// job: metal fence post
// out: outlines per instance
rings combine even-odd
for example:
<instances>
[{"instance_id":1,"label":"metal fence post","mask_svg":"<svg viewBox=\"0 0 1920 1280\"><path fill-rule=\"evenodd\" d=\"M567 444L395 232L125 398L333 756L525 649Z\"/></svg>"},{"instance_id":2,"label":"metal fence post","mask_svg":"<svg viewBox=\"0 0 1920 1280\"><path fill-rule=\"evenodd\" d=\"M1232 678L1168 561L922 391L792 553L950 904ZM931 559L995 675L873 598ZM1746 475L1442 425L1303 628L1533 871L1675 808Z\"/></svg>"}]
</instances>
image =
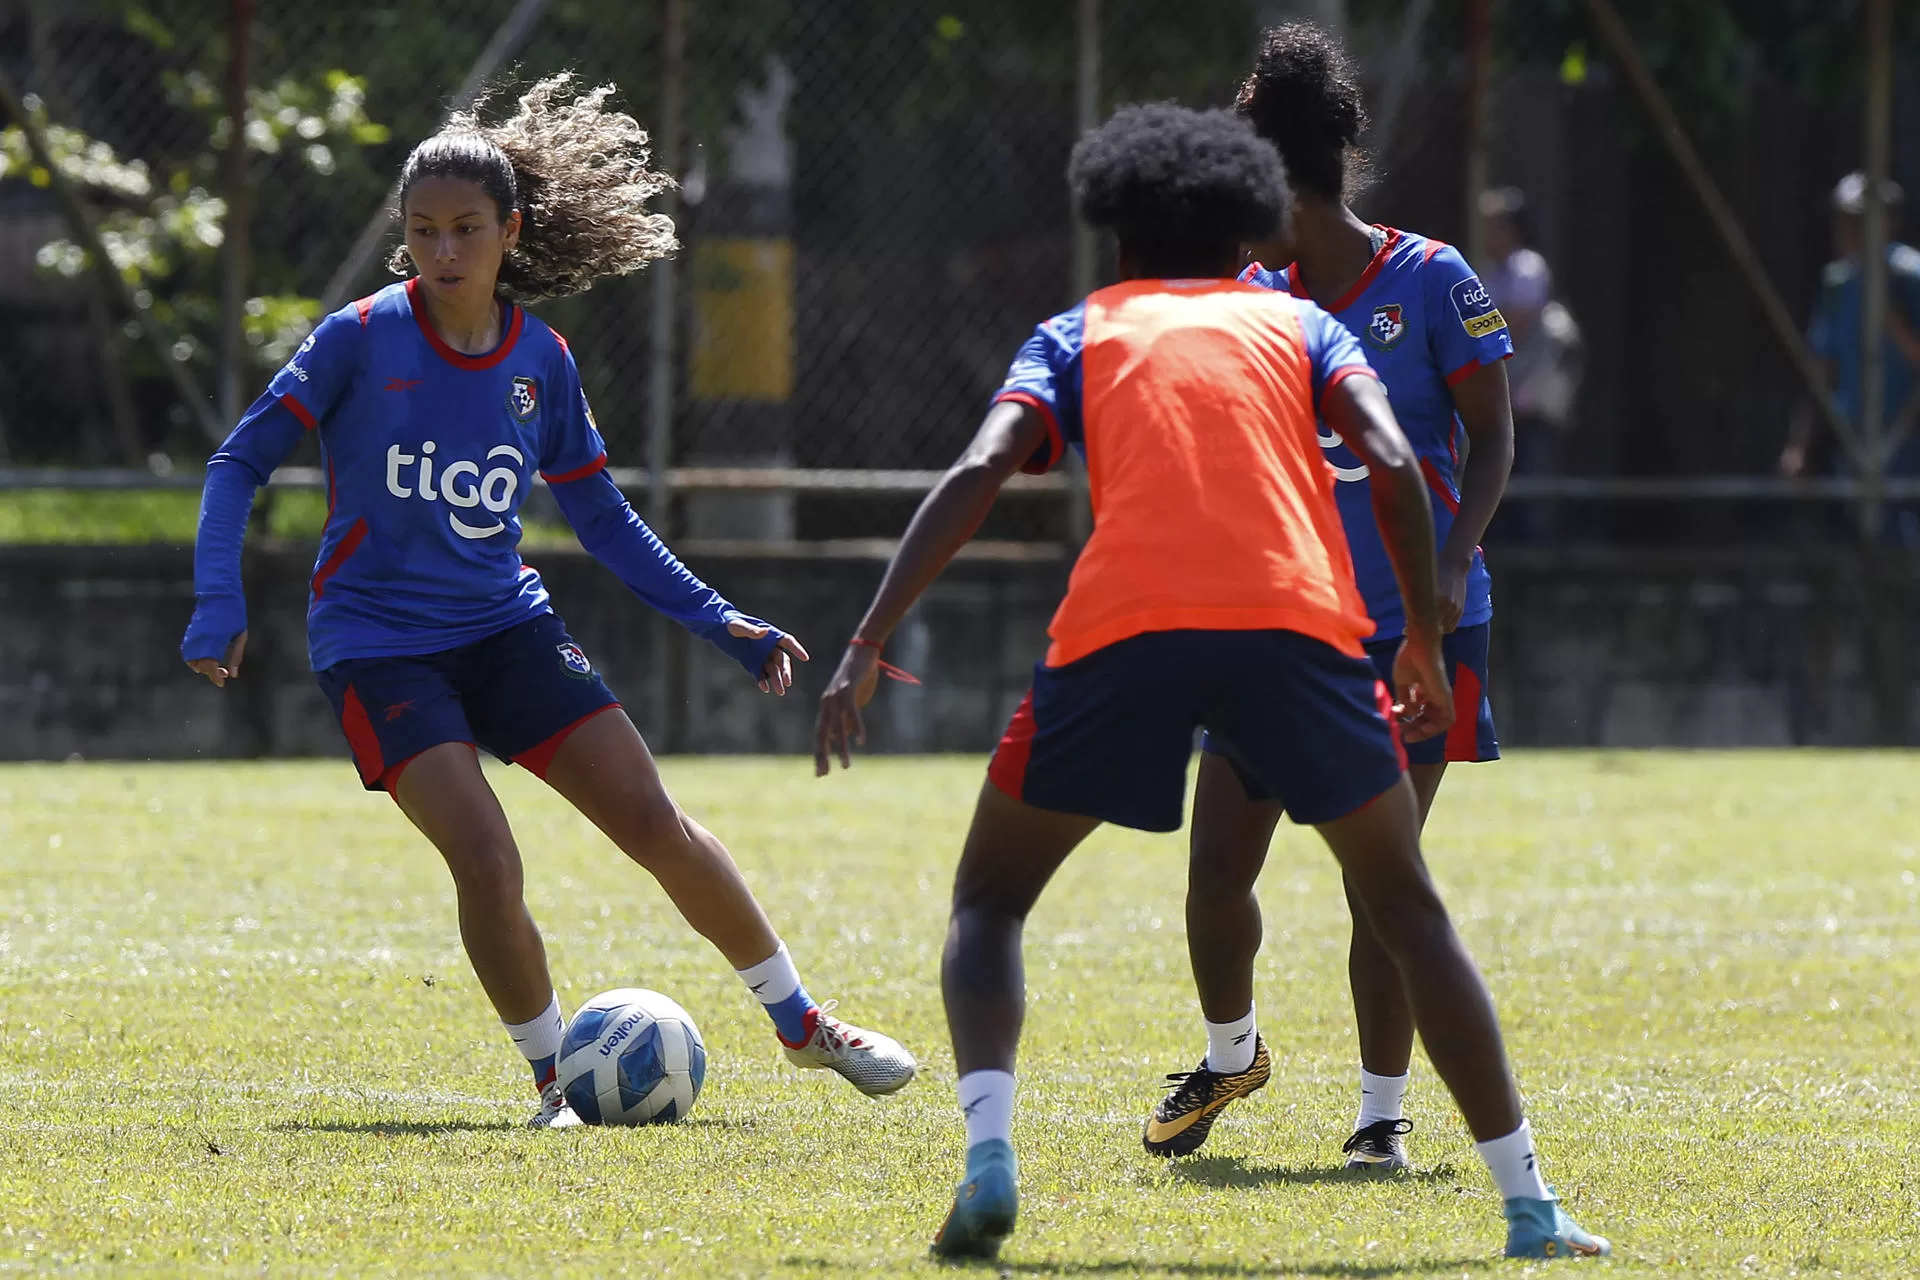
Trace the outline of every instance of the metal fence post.
<instances>
[{"instance_id":1,"label":"metal fence post","mask_svg":"<svg viewBox=\"0 0 1920 1280\"><path fill-rule=\"evenodd\" d=\"M647 447L648 484L647 519L663 540L672 536L672 493L669 473L674 461L673 434L676 392L675 339L678 319L677 260L670 256L651 265ZM659 113L654 136L656 166L679 179L681 174L686 58L686 0L663 0L663 67ZM656 618L657 657L651 677L656 718L653 727L661 751L678 749L686 689L685 639L671 620ZM673 216L680 212L677 187L664 194L660 209Z\"/></svg>"},{"instance_id":2,"label":"metal fence post","mask_svg":"<svg viewBox=\"0 0 1920 1280\"><path fill-rule=\"evenodd\" d=\"M1101 53L1101 0L1079 0L1077 11L1076 114L1076 137L1083 136L1099 124ZM1098 235L1073 212L1069 212L1073 222L1073 301L1086 298L1096 288ZM1068 500L1068 526L1070 539L1075 546L1083 545L1093 530L1087 472L1084 463L1070 460L1069 473L1072 479Z\"/></svg>"},{"instance_id":3,"label":"metal fence post","mask_svg":"<svg viewBox=\"0 0 1920 1280\"><path fill-rule=\"evenodd\" d=\"M1468 0L1466 20L1467 90L1464 241L1469 262L1479 269L1486 269L1485 249L1479 205L1481 195L1488 185L1487 123L1492 71L1492 39L1491 0Z\"/></svg>"},{"instance_id":4,"label":"metal fence post","mask_svg":"<svg viewBox=\"0 0 1920 1280\"><path fill-rule=\"evenodd\" d=\"M227 209L225 228L220 369L218 400L223 424L232 424L241 415L246 348L244 311L247 295L251 209L248 175L247 125L249 77L249 54L254 0L230 0L228 77L226 87L226 108L230 133L224 162Z\"/></svg>"},{"instance_id":5,"label":"metal fence post","mask_svg":"<svg viewBox=\"0 0 1920 1280\"><path fill-rule=\"evenodd\" d=\"M1885 447L1885 351L1888 297L1888 211L1885 198L1891 150L1892 62L1891 0L1869 0L1865 35L1867 75L1864 139L1866 189L1861 260L1862 279L1860 432L1864 443L1861 471L1865 492L1861 515L1863 537L1870 542L1877 540L1883 512L1881 485L1891 460Z\"/></svg>"}]
</instances>

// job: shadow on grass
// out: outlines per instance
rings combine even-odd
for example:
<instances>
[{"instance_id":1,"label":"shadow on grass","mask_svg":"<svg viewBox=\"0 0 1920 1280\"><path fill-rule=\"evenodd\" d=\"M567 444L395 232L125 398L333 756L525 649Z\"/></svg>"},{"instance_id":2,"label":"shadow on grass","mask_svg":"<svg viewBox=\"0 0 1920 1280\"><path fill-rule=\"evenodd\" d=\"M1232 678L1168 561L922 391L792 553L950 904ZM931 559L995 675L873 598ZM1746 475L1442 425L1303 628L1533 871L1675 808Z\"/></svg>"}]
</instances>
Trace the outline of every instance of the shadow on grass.
<instances>
[{"instance_id":1,"label":"shadow on grass","mask_svg":"<svg viewBox=\"0 0 1920 1280\"><path fill-rule=\"evenodd\" d=\"M961 1272L993 1272L999 1275L1037 1274L1052 1275L1112 1275L1163 1274L1199 1277L1261 1277L1278 1273L1322 1277L1332 1280L1371 1280L1399 1275L1458 1272L1489 1267L1492 1260L1482 1257L1418 1260L1400 1264L1320 1263L1308 1264L1264 1263L1256 1264L1185 1262L1144 1259L1114 1259L1075 1261L952 1260L943 1264ZM845 1269L845 1260L795 1256L780 1260L787 1267L838 1272Z\"/></svg>"},{"instance_id":2,"label":"shadow on grass","mask_svg":"<svg viewBox=\"0 0 1920 1280\"><path fill-rule=\"evenodd\" d=\"M356 1134L374 1136L405 1136L428 1137L451 1133L478 1132L507 1132L525 1128L525 1122L451 1120L414 1122L388 1120L364 1121L300 1121L278 1122L268 1127L275 1132L294 1134Z\"/></svg>"},{"instance_id":3,"label":"shadow on grass","mask_svg":"<svg viewBox=\"0 0 1920 1280\"><path fill-rule=\"evenodd\" d=\"M354 1134L389 1137L396 1136L427 1137L455 1133L504 1133L527 1129L525 1122L509 1120L483 1121L449 1119L438 1121L297 1121L279 1122L268 1127L276 1132L291 1134ZM719 1129L745 1131L756 1127L753 1121L711 1116L696 1116L670 1127L685 1129ZM580 1126L589 1130L602 1126Z\"/></svg>"},{"instance_id":4,"label":"shadow on grass","mask_svg":"<svg viewBox=\"0 0 1920 1280\"><path fill-rule=\"evenodd\" d=\"M1349 1170L1340 1166L1250 1166L1242 1156L1217 1156L1176 1160L1170 1163L1170 1173L1183 1180L1217 1188L1250 1188L1281 1184L1310 1185L1329 1183L1406 1182L1452 1182L1456 1174L1452 1166L1444 1164L1429 1170L1410 1170L1384 1175Z\"/></svg>"}]
</instances>

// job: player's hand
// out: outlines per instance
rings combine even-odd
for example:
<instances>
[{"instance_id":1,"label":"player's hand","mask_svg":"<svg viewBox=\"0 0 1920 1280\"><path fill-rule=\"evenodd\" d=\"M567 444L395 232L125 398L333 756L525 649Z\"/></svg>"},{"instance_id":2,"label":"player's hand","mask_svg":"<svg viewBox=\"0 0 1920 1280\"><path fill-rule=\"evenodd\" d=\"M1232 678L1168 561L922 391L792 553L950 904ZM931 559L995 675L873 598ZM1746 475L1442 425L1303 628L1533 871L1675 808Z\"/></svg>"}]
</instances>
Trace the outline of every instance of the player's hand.
<instances>
[{"instance_id":1,"label":"player's hand","mask_svg":"<svg viewBox=\"0 0 1920 1280\"><path fill-rule=\"evenodd\" d=\"M774 650L770 653L757 683L761 691L783 696L793 683L793 660L810 661L810 654L795 637L783 634ZM729 634L736 638L755 639L763 638L775 629L770 626L737 618L728 623Z\"/></svg>"},{"instance_id":2,"label":"player's hand","mask_svg":"<svg viewBox=\"0 0 1920 1280\"><path fill-rule=\"evenodd\" d=\"M1437 591L1438 618L1441 634L1451 634L1456 628L1464 612L1471 561L1471 556L1464 560L1443 559L1439 569Z\"/></svg>"},{"instance_id":3,"label":"player's hand","mask_svg":"<svg viewBox=\"0 0 1920 1280\"><path fill-rule=\"evenodd\" d=\"M1805 474L1807 459L1807 452L1804 446L1797 444L1789 444L1783 450L1778 463L1778 468L1781 475L1791 479L1797 479Z\"/></svg>"},{"instance_id":4,"label":"player's hand","mask_svg":"<svg viewBox=\"0 0 1920 1280\"><path fill-rule=\"evenodd\" d=\"M843 768L851 768L851 745L865 745L864 724L859 710L875 696L880 670L880 651L873 646L850 644L821 699L816 726L815 776L825 777L830 771L832 758L837 756Z\"/></svg>"},{"instance_id":5,"label":"player's hand","mask_svg":"<svg viewBox=\"0 0 1920 1280\"><path fill-rule=\"evenodd\" d=\"M188 663L191 670L206 677L217 687L223 687L227 681L237 679L239 675L247 640L247 632L241 631L230 643L223 659L199 659Z\"/></svg>"},{"instance_id":6,"label":"player's hand","mask_svg":"<svg viewBox=\"0 0 1920 1280\"><path fill-rule=\"evenodd\" d=\"M1453 699L1439 635L1425 636L1409 629L1397 656L1394 669L1395 712L1399 719L1403 741L1411 743L1427 740L1446 732L1454 721Z\"/></svg>"}]
</instances>

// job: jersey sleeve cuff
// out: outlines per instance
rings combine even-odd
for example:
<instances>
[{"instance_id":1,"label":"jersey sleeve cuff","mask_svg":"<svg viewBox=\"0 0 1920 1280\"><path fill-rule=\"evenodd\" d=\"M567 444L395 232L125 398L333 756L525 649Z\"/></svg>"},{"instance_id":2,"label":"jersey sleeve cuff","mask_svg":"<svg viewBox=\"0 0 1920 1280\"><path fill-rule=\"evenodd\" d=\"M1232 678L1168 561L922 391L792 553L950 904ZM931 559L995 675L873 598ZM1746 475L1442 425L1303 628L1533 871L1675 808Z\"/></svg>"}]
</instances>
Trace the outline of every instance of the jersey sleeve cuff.
<instances>
[{"instance_id":1,"label":"jersey sleeve cuff","mask_svg":"<svg viewBox=\"0 0 1920 1280\"><path fill-rule=\"evenodd\" d=\"M1497 363L1511 358L1511 353L1503 353L1491 361L1478 357L1473 359L1446 375L1445 382L1450 389L1457 386L1475 373L1493 363Z\"/></svg>"},{"instance_id":2,"label":"jersey sleeve cuff","mask_svg":"<svg viewBox=\"0 0 1920 1280\"><path fill-rule=\"evenodd\" d=\"M601 471L607 466L608 459L604 450L600 455L585 465L563 472L555 473L541 472L542 477L549 485L564 484L587 478Z\"/></svg>"},{"instance_id":3,"label":"jersey sleeve cuff","mask_svg":"<svg viewBox=\"0 0 1920 1280\"><path fill-rule=\"evenodd\" d=\"M1349 378L1359 376L1379 381L1379 374L1368 363L1342 365L1330 373L1316 396L1316 409L1330 391Z\"/></svg>"},{"instance_id":4,"label":"jersey sleeve cuff","mask_svg":"<svg viewBox=\"0 0 1920 1280\"><path fill-rule=\"evenodd\" d=\"M1021 466L1021 471L1030 474L1044 474L1059 463L1065 452L1065 442L1054 407L1032 393L1020 390L1009 390L995 397L995 403L1014 402L1029 405L1040 412L1048 431L1048 442Z\"/></svg>"}]
</instances>

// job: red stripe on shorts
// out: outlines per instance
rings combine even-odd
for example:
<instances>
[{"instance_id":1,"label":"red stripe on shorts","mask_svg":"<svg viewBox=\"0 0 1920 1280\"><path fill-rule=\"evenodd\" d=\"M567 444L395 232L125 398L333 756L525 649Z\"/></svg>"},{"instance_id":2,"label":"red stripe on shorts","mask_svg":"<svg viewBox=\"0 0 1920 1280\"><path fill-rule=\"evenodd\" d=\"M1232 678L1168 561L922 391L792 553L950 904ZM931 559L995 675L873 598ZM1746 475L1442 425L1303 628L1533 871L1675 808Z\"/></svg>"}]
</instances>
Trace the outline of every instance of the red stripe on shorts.
<instances>
[{"instance_id":1,"label":"red stripe on shorts","mask_svg":"<svg viewBox=\"0 0 1920 1280\"><path fill-rule=\"evenodd\" d=\"M1400 769L1403 773L1409 769L1409 761L1402 738L1401 730L1398 718L1394 712L1393 693L1384 681L1376 680L1376 699L1379 713L1389 728Z\"/></svg>"},{"instance_id":2,"label":"red stripe on shorts","mask_svg":"<svg viewBox=\"0 0 1920 1280\"><path fill-rule=\"evenodd\" d=\"M1037 728L1032 709L1033 694L1030 690L1015 712L990 762L988 773L989 780L1004 793L1017 800L1023 800L1024 779L1031 756L1032 743Z\"/></svg>"},{"instance_id":3,"label":"red stripe on shorts","mask_svg":"<svg viewBox=\"0 0 1920 1280\"><path fill-rule=\"evenodd\" d=\"M343 700L341 723L363 783L368 786L382 779L386 769L380 742L369 717L355 689L348 684Z\"/></svg>"},{"instance_id":4,"label":"red stripe on shorts","mask_svg":"<svg viewBox=\"0 0 1920 1280\"><path fill-rule=\"evenodd\" d=\"M1444 759L1449 762L1477 762L1480 758L1478 735L1479 708L1483 697L1483 689L1478 675L1464 664L1455 666L1454 679L1455 719L1447 734Z\"/></svg>"},{"instance_id":5,"label":"red stripe on shorts","mask_svg":"<svg viewBox=\"0 0 1920 1280\"><path fill-rule=\"evenodd\" d=\"M566 726L537 745L514 756L513 761L538 778L545 780L555 754L568 738L585 723L605 712L622 709L617 701L595 709Z\"/></svg>"}]
</instances>

